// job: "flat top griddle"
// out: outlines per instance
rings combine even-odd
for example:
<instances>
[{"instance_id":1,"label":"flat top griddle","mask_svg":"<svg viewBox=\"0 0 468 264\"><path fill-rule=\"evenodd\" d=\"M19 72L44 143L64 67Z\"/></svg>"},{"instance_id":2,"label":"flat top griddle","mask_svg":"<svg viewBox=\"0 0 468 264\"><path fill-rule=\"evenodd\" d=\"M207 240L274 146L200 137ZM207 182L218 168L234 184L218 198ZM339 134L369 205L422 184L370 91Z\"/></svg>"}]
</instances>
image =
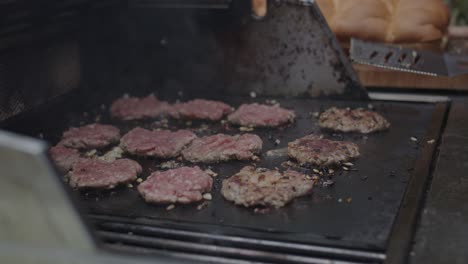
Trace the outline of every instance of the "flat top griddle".
<instances>
[{"instance_id":1,"label":"flat top griddle","mask_svg":"<svg viewBox=\"0 0 468 264\"><path fill-rule=\"evenodd\" d=\"M177 205L172 211L166 211L166 206L150 205L143 201L135 188L131 189L125 186L106 191L90 190L78 191L81 202L89 214L103 216L122 217L128 220L150 219L157 226L222 234L240 235L251 237L277 239L294 242L315 243L370 250L384 250L409 179L420 150L419 143L412 141L411 137L422 139L428 129L435 107L430 104L399 103L389 102L372 102L373 107L393 124L389 131L367 135L333 133L320 130L317 125L317 119L310 113L322 111L332 106L349 107L368 107L368 101L362 102L320 100L312 99L277 99L282 107L294 109L298 116L294 124L279 128L259 128L251 132L259 135L264 141L263 154L260 162L255 163L260 167L285 169L281 165L288 157L268 157L264 154L269 150L284 148L288 142L311 133L323 133L327 138L353 141L360 146L361 157L355 161L351 171L335 168L336 174L330 178L336 183L331 187L316 186L312 194L294 201L286 207L263 214L256 213L252 210L237 206L223 199L219 192L222 180L234 174L244 166L254 163L236 161L209 165L197 164L203 168L210 168L219 174L215 179L213 190L213 199L203 210L197 210L197 205ZM161 127L161 122L154 120L125 122L110 120L107 108L97 106L92 111L67 113L64 121L54 129L44 124L43 136L52 143L57 142L63 129L69 125L76 126L92 122L99 114L102 123L117 125L124 133L136 126L151 128ZM220 132L230 134L240 133L238 127L232 126L228 129L219 123L194 121L190 124L185 121L169 120L169 129L209 127L203 131L195 130L198 135L205 135ZM137 160L143 165L144 171L141 177L146 178L163 160L145 159L128 156ZM266 98L216 97L236 107L245 102L265 102ZM312 173L311 169L299 169L306 173ZM276 145L277 138L281 142Z\"/></svg>"}]
</instances>

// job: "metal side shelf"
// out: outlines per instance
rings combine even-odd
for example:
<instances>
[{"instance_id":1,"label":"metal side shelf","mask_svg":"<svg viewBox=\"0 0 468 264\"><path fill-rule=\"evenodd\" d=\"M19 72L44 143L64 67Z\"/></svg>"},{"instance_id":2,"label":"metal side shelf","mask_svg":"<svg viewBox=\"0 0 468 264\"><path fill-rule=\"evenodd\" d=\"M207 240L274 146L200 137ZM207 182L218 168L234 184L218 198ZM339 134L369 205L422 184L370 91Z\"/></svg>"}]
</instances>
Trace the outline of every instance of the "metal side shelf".
<instances>
[{"instance_id":1,"label":"metal side shelf","mask_svg":"<svg viewBox=\"0 0 468 264\"><path fill-rule=\"evenodd\" d=\"M468 101L466 97L461 99L454 99L452 105L441 141L440 149L433 175L432 184L428 190L426 202L421 217L410 258L410 263L468 263L468 252L465 247L468 242L468 138Z\"/></svg>"}]
</instances>

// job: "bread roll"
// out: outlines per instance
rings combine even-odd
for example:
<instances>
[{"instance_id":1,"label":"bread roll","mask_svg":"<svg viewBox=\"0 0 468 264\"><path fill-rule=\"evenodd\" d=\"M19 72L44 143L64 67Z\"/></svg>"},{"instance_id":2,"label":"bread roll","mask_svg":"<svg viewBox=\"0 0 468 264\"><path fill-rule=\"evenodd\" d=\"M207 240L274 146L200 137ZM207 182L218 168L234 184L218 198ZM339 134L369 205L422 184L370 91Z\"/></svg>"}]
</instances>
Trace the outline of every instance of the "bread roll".
<instances>
[{"instance_id":1,"label":"bread roll","mask_svg":"<svg viewBox=\"0 0 468 264\"><path fill-rule=\"evenodd\" d=\"M316 0L322 12L330 26L340 40L347 40L352 37L368 40L392 43L406 43L429 42L442 39L447 29L449 22L449 10L442 0Z\"/></svg>"}]
</instances>

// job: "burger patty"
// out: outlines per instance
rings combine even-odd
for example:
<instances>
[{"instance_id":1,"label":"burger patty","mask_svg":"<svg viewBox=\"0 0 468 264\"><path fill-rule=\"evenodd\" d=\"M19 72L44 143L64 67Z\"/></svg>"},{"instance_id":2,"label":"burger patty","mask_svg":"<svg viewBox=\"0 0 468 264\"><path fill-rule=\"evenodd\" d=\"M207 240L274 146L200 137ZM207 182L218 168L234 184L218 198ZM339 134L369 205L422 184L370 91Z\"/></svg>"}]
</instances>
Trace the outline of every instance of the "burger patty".
<instances>
[{"instance_id":1,"label":"burger patty","mask_svg":"<svg viewBox=\"0 0 468 264\"><path fill-rule=\"evenodd\" d=\"M231 136L223 134L215 134L217 135L203 137L195 139L188 148L182 151L182 154L185 159L192 162L197 162L210 163L235 159L238 160L245 160L252 159L256 153L261 151L263 142L262 142L261 138L253 134L247 134Z\"/></svg>"},{"instance_id":2,"label":"burger patty","mask_svg":"<svg viewBox=\"0 0 468 264\"><path fill-rule=\"evenodd\" d=\"M261 169L257 169L252 166L246 166L239 172L230 178L223 180L222 184L221 193L225 199L233 202L238 205L242 205L246 207L257 206L264 206L277 208L282 207L295 198L308 194L312 190L314 183L312 180L308 180L305 175L292 170L288 170L282 173L275 170Z\"/></svg>"},{"instance_id":3,"label":"burger patty","mask_svg":"<svg viewBox=\"0 0 468 264\"><path fill-rule=\"evenodd\" d=\"M135 161L128 159L120 159L110 162L94 159L81 159L73 165L73 168L70 174L69 182L72 187L83 188L102 188L111 189L115 187L119 184L130 182L136 179L138 174L142 173L142 167Z\"/></svg>"},{"instance_id":4,"label":"burger patty","mask_svg":"<svg viewBox=\"0 0 468 264\"><path fill-rule=\"evenodd\" d=\"M183 203L185 204L199 201L203 199L203 193L210 192L213 181L209 174L203 171L197 166L195 167L182 167L165 171L157 171L153 173L143 182L138 187L138 191L146 202L151 203Z\"/></svg>"},{"instance_id":5,"label":"burger patty","mask_svg":"<svg viewBox=\"0 0 468 264\"><path fill-rule=\"evenodd\" d=\"M347 109L332 107L321 114L319 118L319 126L324 129L329 129L334 131L347 132L356 132L366 134L378 131L386 130L390 127L390 123L381 115L375 112L361 108L354 109L346 108Z\"/></svg>"},{"instance_id":6,"label":"burger patty","mask_svg":"<svg viewBox=\"0 0 468 264\"><path fill-rule=\"evenodd\" d=\"M110 111L112 117L117 118L123 120L134 120L159 117L159 116L167 114L172 110L172 106L167 102L158 100L154 95L150 95L142 98L132 97L121 98L114 101L111 106Z\"/></svg>"},{"instance_id":7,"label":"burger patty","mask_svg":"<svg viewBox=\"0 0 468 264\"><path fill-rule=\"evenodd\" d=\"M302 165L308 164L322 166L336 165L350 160L359 157L359 149L357 145L351 142L341 141L336 141L325 139L320 136L314 135L309 135L289 143L288 144L288 156L296 160Z\"/></svg>"},{"instance_id":8,"label":"burger patty","mask_svg":"<svg viewBox=\"0 0 468 264\"><path fill-rule=\"evenodd\" d=\"M65 147L61 145L58 145L51 148L50 147L49 153L52 160L61 173L67 173L77 161L81 158L80 154L78 150Z\"/></svg>"},{"instance_id":9,"label":"burger patty","mask_svg":"<svg viewBox=\"0 0 468 264\"><path fill-rule=\"evenodd\" d=\"M278 106L271 106L254 103L252 104L244 104L239 107L236 111L228 116L228 121L234 124L243 126L256 127L273 127L285 124L289 122L293 122L295 118L295 114L293 111L284 109Z\"/></svg>"},{"instance_id":10,"label":"burger patty","mask_svg":"<svg viewBox=\"0 0 468 264\"><path fill-rule=\"evenodd\" d=\"M178 156L183 148L197 137L195 134L188 130L180 130L173 132L168 130L152 131L137 127L132 130L122 137L120 145L125 151L138 156L151 156L161 158L169 158Z\"/></svg>"},{"instance_id":11,"label":"burger patty","mask_svg":"<svg viewBox=\"0 0 468 264\"><path fill-rule=\"evenodd\" d=\"M63 133L62 139L58 144L66 147L80 149L93 149L102 148L114 143L118 142L120 137L120 133L119 129L115 127L110 125L94 124L91 124L77 128L73 127Z\"/></svg>"},{"instance_id":12,"label":"burger patty","mask_svg":"<svg viewBox=\"0 0 468 264\"><path fill-rule=\"evenodd\" d=\"M213 121L220 120L224 115L232 112L232 107L222 102L200 99L197 99L183 103L179 103L174 105L171 115L176 118L199 119L211 120Z\"/></svg>"}]
</instances>

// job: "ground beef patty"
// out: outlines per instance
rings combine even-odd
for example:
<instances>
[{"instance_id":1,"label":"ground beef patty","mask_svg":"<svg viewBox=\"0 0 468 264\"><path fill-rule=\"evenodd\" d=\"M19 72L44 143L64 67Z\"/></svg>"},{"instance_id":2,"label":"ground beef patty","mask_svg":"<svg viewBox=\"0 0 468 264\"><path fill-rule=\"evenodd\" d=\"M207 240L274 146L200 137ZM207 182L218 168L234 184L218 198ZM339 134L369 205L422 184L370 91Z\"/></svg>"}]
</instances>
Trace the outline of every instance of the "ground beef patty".
<instances>
[{"instance_id":1,"label":"ground beef patty","mask_svg":"<svg viewBox=\"0 0 468 264\"><path fill-rule=\"evenodd\" d=\"M102 148L114 143L118 142L120 137L120 133L119 129L115 127L110 125L94 124L90 124L77 128L73 127L63 133L62 139L59 144L70 148L83 149L95 149Z\"/></svg>"},{"instance_id":2,"label":"ground beef patty","mask_svg":"<svg viewBox=\"0 0 468 264\"><path fill-rule=\"evenodd\" d=\"M60 172L64 173L68 172L77 161L81 159L80 154L78 150L65 147L61 145L58 145L51 148L50 147L49 153L52 160L53 161Z\"/></svg>"},{"instance_id":3,"label":"ground beef patty","mask_svg":"<svg viewBox=\"0 0 468 264\"><path fill-rule=\"evenodd\" d=\"M303 165L306 164L310 164L320 166L336 165L350 160L359 157L359 148L355 143L344 141L336 141L325 139L321 136L313 135L309 135L288 143L288 155Z\"/></svg>"},{"instance_id":4,"label":"ground beef patty","mask_svg":"<svg viewBox=\"0 0 468 264\"><path fill-rule=\"evenodd\" d=\"M167 114L172 110L172 106L167 102L158 100L154 95L150 95L142 98L132 97L126 97L118 99L113 102L111 106L110 111L112 117L124 120L134 120L159 117L159 116Z\"/></svg>"},{"instance_id":5,"label":"ground beef patty","mask_svg":"<svg viewBox=\"0 0 468 264\"><path fill-rule=\"evenodd\" d=\"M390 123L383 117L379 114L375 112L361 108L354 109L346 108L345 109L341 108L332 107L321 114L319 118L319 126L324 129L329 129L334 131L347 132L356 132L365 134L388 129L390 127Z\"/></svg>"},{"instance_id":6,"label":"ground beef patty","mask_svg":"<svg viewBox=\"0 0 468 264\"><path fill-rule=\"evenodd\" d=\"M261 169L257 169L252 166L246 166L239 172L230 178L223 180L222 184L221 193L225 199L233 202L238 205L242 205L246 207L257 206L261 206L274 207L278 208L283 206L293 199L307 194L312 190L314 183L312 180L308 180L305 175L292 170L288 170L282 173L275 170Z\"/></svg>"},{"instance_id":7,"label":"ground beef patty","mask_svg":"<svg viewBox=\"0 0 468 264\"><path fill-rule=\"evenodd\" d=\"M199 119L211 120L213 121L220 120L224 115L232 112L232 107L222 102L217 101L213 101L201 99L196 99L183 103L179 103L174 105L173 110L171 114L174 118Z\"/></svg>"},{"instance_id":8,"label":"ground beef patty","mask_svg":"<svg viewBox=\"0 0 468 264\"><path fill-rule=\"evenodd\" d=\"M132 130L122 137L120 145L124 150L132 154L140 156L151 156L161 158L170 158L178 156L184 147L196 138L195 134L188 130L180 130L173 132L168 130L152 131L137 127Z\"/></svg>"},{"instance_id":9,"label":"ground beef patty","mask_svg":"<svg viewBox=\"0 0 468 264\"><path fill-rule=\"evenodd\" d=\"M302 165L308 164L322 166L336 165L350 160L359 156L359 149L357 145L351 142L341 141L335 141L322 138L322 136L314 135L309 135L289 143L288 144L288 156L295 159Z\"/></svg>"},{"instance_id":10,"label":"ground beef patty","mask_svg":"<svg viewBox=\"0 0 468 264\"><path fill-rule=\"evenodd\" d=\"M142 167L135 161L128 159L120 159L110 162L94 159L81 159L73 165L73 168L69 175L70 175L69 182L72 187L83 188L105 188L110 189L115 187L119 184L130 182L136 179L138 174L142 173Z\"/></svg>"},{"instance_id":11,"label":"ground beef patty","mask_svg":"<svg viewBox=\"0 0 468 264\"><path fill-rule=\"evenodd\" d=\"M185 203L183 204L199 201L203 199L203 193L210 192L212 185L212 179L210 175L203 171L198 167L182 167L165 171L157 171L153 173L143 182L138 186L138 190L146 202L151 203Z\"/></svg>"},{"instance_id":12,"label":"ground beef patty","mask_svg":"<svg viewBox=\"0 0 468 264\"><path fill-rule=\"evenodd\" d=\"M222 134L215 134L217 135L202 137L194 140L190 146L181 152L183 156L186 160L193 162L213 163L214 162L232 160L234 159L239 160L245 160L252 159L256 153L260 152L262 148L262 142L261 138L253 134L246 134L233 136Z\"/></svg>"},{"instance_id":13,"label":"ground beef patty","mask_svg":"<svg viewBox=\"0 0 468 264\"><path fill-rule=\"evenodd\" d=\"M293 122L295 118L295 113L292 111L284 109L278 106L274 106L264 105L255 103L253 104L244 104L239 107L236 111L228 116L228 121L235 124L243 126L256 127L273 127L288 123L289 122Z\"/></svg>"}]
</instances>

